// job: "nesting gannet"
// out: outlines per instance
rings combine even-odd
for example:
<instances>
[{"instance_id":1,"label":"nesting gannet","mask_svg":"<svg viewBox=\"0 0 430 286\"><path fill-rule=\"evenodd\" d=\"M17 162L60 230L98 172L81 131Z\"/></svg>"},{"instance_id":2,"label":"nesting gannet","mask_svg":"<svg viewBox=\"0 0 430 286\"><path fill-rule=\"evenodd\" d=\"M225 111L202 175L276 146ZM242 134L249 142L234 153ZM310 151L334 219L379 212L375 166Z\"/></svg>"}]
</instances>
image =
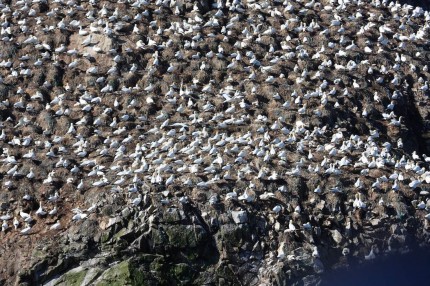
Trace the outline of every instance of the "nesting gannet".
<instances>
[{"instance_id":1,"label":"nesting gannet","mask_svg":"<svg viewBox=\"0 0 430 286\"><path fill-rule=\"evenodd\" d=\"M59 220L57 220L57 222L52 225L51 225L49 229L52 230L58 230L62 228L61 224Z\"/></svg>"},{"instance_id":2,"label":"nesting gannet","mask_svg":"<svg viewBox=\"0 0 430 286\"><path fill-rule=\"evenodd\" d=\"M31 233L31 229L32 227L27 223L26 222L26 227L21 230L20 233L24 235L27 235Z\"/></svg>"},{"instance_id":3,"label":"nesting gannet","mask_svg":"<svg viewBox=\"0 0 430 286\"><path fill-rule=\"evenodd\" d=\"M7 220L3 220L2 227L2 231L5 232L9 229L9 224L8 226Z\"/></svg>"},{"instance_id":4,"label":"nesting gannet","mask_svg":"<svg viewBox=\"0 0 430 286\"><path fill-rule=\"evenodd\" d=\"M353 205L354 208L365 209L366 209L367 206L366 205L362 200L361 197L361 193L357 193L355 196L355 199Z\"/></svg>"},{"instance_id":5,"label":"nesting gannet","mask_svg":"<svg viewBox=\"0 0 430 286\"><path fill-rule=\"evenodd\" d=\"M47 213L47 212L43 210L42 203L40 203L40 205L37 211L35 212L36 214L37 215L41 217L45 216Z\"/></svg>"}]
</instances>

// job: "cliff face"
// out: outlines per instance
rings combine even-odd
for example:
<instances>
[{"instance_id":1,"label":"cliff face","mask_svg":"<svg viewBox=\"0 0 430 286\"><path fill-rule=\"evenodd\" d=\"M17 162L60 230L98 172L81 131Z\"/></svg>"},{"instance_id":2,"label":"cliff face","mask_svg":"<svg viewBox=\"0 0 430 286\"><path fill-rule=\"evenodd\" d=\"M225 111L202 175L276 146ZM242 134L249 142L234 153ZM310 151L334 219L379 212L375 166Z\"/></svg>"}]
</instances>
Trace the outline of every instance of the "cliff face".
<instances>
[{"instance_id":1,"label":"cliff face","mask_svg":"<svg viewBox=\"0 0 430 286\"><path fill-rule=\"evenodd\" d=\"M428 202L430 117L428 108L429 14L421 9L383 1L174 1L32 1L0 1L2 20L0 52L0 127L1 173L0 205L2 224L0 256L0 280L5 285L316 285L326 270L345 266L353 260L371 260L428 240Z\"/></svg>"}]
</instances>

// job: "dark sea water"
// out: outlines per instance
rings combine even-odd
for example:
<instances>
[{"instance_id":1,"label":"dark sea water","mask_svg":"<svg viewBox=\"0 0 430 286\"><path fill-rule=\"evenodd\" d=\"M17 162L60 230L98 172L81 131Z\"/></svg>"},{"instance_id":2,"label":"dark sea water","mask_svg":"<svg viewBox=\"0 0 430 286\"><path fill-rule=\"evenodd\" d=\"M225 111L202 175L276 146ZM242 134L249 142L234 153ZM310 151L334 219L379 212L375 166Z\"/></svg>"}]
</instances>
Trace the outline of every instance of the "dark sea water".
<instances>
[{"instance_id":1,"label":"dark sea water","mask_svg":"<svg viewBox=\"0 0 430 286\"><path fill-rule=\"evenodd\" d=\"M357 263L348 269L329 271L323 276L323 286L383 286L387 285L392 286L406 286L413 285L426 286L430 285L430 250L416 249L406 254L394 254L387 257L381 258L362 264Z\"/></svg>"},{"instance_id":2,"label":"dark sea water","mask_svg":"<svg viewBox=\"0 0 430 286\"><path fill-rule=\"evenodd\" d=\"M400 0L399 3L403 5L404 4L408 4L414 6L419 6L425 9L429 9L430 7L430 1L426 0Z\"/></svg>"}]
</instances>

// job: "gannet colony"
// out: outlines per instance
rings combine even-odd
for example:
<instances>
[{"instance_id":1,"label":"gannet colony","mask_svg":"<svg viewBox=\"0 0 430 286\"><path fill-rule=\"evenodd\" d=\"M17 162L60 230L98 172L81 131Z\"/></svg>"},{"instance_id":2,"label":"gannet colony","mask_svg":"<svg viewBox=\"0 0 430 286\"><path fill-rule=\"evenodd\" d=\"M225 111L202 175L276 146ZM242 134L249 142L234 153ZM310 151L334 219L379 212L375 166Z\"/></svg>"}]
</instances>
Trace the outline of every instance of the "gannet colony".
<instances>
[{"instance_id":1,"label":"gannet colony","mask_svg":"<svg viewBox=\"0 0 430 286\"><path fill-rule=\"evenodd\" d=\"M325 271L346 266L352 261L377 260L392 253L405 251L414 243L425 246L429 238L430 126L428 99L430 14L422 8L383 0L220 0L216 1L156 0L87 1L71 0L0 0L1 17L0 54L0 217L1 221L0 285L317 285Z\"/></svg>"}]
</instances>

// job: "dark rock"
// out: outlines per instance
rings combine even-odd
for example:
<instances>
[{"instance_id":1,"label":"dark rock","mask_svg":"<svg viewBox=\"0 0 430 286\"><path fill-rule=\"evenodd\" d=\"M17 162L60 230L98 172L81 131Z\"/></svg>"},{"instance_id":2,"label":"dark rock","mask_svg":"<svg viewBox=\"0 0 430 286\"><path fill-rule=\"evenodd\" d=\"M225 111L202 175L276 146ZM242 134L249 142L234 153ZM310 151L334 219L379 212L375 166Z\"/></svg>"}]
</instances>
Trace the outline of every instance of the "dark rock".
<instances>
[{"instance_id":1,"label":"dark rock","mask_svg":"<svg viewBox=\"0 0 430 286\"><path fill-rule=\"evenodd\" d=\"M314 260L313 268L315 272L315 273L320 274L324 272L324 266L321 260L317 258L315 259Z\"/></svg>"}]
</instances>

